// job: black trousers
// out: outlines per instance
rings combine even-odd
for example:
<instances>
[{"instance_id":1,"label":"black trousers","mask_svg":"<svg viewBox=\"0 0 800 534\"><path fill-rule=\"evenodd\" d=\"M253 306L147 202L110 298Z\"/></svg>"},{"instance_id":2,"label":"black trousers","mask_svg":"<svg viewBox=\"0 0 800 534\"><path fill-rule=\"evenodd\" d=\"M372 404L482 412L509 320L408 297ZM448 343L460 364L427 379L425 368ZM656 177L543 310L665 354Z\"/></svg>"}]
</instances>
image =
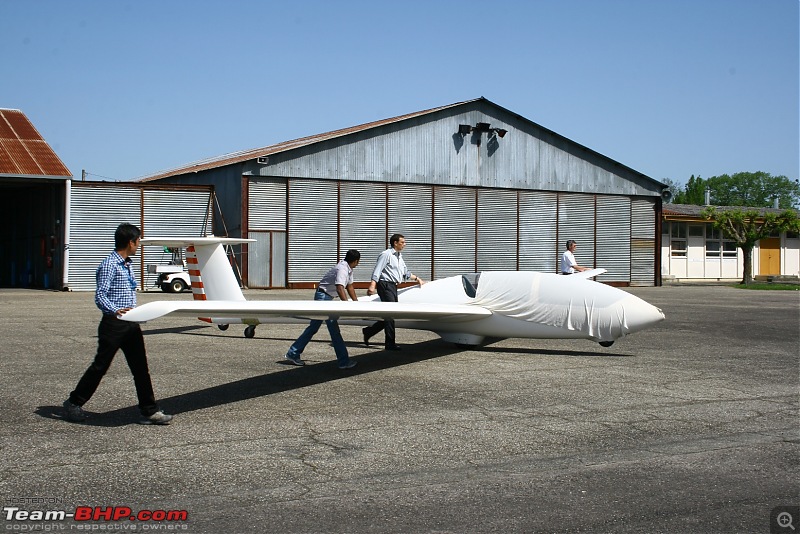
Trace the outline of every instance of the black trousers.
<instances>
[{"instance_id":1,"label":"black trousers","mask_svg":"<svg viewBox=\"0 0 800 534\"><path fill-rule=\"evenodd\" d=\"M379 321L368 327L365 330L367 337L371 337L385 329L385 347L392 347L396 345L395 334L395 322L393 318L388 318L383 321ZM379 281L377 284L377 294L382 302L398 302L397 289L397 284L385 281Z\"/></svg>"},{"instance_id":2,"label":"black trousers","mask_svg":"<svg viewBox=\"0 0 800 534\"><path fill-rule=\"evenodd\" d=\"M150 376L142 332L138 324L120 320L114 316L104 315L98 328L98 350L93 362L86 371L69 397L70 402L82 407L93 395L110 366L117 351L121 348L133 377L138 399L139 409L144 416L148 416L158 411Z\"/></svg>"}]
</instances>

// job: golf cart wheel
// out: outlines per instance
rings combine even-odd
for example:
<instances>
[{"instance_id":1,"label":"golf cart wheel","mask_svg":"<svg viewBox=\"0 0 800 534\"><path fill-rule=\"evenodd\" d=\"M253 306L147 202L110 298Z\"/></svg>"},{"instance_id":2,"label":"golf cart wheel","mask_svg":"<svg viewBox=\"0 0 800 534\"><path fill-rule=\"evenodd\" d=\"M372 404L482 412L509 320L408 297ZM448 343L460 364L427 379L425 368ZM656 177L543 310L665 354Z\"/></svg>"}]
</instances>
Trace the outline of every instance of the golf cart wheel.
<instances>
[{"instance_id":1,"label":"golf cart wheel","mask_svg":"<svg viewBox=\"0 0 800 534\"><path fill-rule=\"evenodd\" d=\"M185 283L180 279L173 279L169 284L171 292L178 293L182 292L186 287Z\"/></svg>"},{"instance_id":2,"label":"golf cart wheel","mask_svg":"<svg viewBox=\"0 0 800 534\"><path fill-rule=\"evenodd\" d=\"M244 336L247 338L253 338L255 335L255 325L250 325L249 327L248 325L244 331Z\"/></svg>"}]
</instances>

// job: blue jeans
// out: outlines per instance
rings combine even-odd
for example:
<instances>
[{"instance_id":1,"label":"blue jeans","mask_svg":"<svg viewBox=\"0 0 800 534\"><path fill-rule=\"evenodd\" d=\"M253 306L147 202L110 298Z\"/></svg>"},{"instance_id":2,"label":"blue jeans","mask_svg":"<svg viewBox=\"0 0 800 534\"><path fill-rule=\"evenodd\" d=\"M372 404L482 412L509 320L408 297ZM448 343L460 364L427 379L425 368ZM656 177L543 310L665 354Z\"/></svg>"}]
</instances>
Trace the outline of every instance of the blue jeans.
<instances>
[{"instance_id":1,"label":"blue jeans","mask_svg":"<svg viewBox=\"0 0 800 534\"><path fill-rule=\"evenodd\" d=\"M339 365L343 365L349 362L349 356L336 319L325 320ZM294 357L299 357L302 353L309 342L318 331L323 321L321 320L312 320L309 325L288 350L288 355ZM334 299L322 291L315 291L314 300L322 300L329 301Z\"/></svg>"}]
</instances>

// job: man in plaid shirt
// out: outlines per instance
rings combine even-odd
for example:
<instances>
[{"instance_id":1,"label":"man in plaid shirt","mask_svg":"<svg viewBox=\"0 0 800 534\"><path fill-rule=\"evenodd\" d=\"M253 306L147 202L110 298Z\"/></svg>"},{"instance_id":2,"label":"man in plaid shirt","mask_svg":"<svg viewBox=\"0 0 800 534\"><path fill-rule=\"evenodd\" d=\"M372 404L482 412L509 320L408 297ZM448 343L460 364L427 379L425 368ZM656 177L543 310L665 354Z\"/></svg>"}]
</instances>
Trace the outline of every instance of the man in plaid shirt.
<instances>
[{"instance_id":1,"label":"man in plaid shirt","mask_svg":"<svg viewBox=\"0 0 800 534\"><path fill-rule=\"evenodd\" d=\"M138 324L120 320L120 316L136 306L136 280L131 269L132 257L138 250L141 232L138 227L124 222L115 230L115 250L99 266L96 273L97 287L95 297L95 303L103 314L98 330L98 349L95 358L63 405L65 418L75 422L85 421L89 416L81 407L91 398L109 367L117 351L122 350L133 376L142 417L139 423L165 425L173 418L159 409L156 402L149 372L143 336Z\"/></svg>"}]
</instances>

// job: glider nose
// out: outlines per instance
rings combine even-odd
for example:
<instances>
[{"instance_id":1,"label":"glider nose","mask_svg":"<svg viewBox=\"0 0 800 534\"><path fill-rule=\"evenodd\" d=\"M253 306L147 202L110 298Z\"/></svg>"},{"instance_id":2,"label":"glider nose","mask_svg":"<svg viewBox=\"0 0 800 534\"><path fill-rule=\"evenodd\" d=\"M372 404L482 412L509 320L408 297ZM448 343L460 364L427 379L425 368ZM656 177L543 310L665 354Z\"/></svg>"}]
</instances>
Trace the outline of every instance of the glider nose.
<instances>
[{"instance_id":1,"label":"glider nose","mask_svg":"<svg viewBox=\"0 0 800 534\"><path fill-rule=\"evenodd\" d=\"M637 297L631 295L624 304L625 314L627 325L629 332L636 332L649 327L665 319L665 316L662 310L652 305Z\"/></svg>"}]
</instances>

